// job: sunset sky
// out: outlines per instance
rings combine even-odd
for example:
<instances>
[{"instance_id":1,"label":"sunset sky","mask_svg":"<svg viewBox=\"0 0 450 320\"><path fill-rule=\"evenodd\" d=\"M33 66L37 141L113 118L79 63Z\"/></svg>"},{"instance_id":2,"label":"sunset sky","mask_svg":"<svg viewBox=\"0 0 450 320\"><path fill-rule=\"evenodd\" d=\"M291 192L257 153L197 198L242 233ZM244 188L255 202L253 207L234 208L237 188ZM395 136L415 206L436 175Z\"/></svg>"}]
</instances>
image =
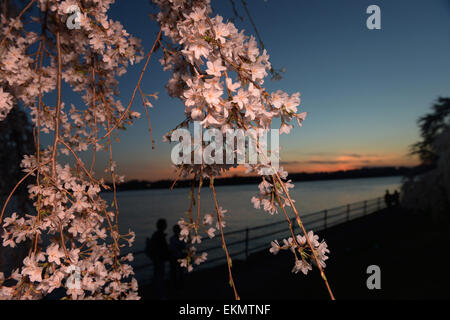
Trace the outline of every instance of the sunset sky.
<instances>
[{"instance_id":1,"label":"sunset sky","mask_svg":"<svg viewBox=\"0 0 450 320\"><path fill-rule=\"evenodd\" d=\"M336 0L329 1L269 0L246 0L273 64L276 69L287 68L282 81L266 81L265 85L270 92L281 89L291 94L300 90L302 99L300 110L310 113L301 129L296 125L289 136L283 135L281 139L281 164L291 172L308 171L327 171L372 166L417 164L417 159L408 156L408 146L419 139L416 119L427 112L437 96L450 96L450 2L442 0L424 1L399 0L393 1ZM171 145L162 142L162 136L184 119L183 104L167 95L164 87L170 74L163 72L158 60L162 56L159 51L152 59L142 87L145 93L160 93L150 114L157 149L152 150L145 115L120 136L121 142L114 145L114 154L121 173L128 178L155 180L174 176L170 158ZM117 0L111 11L111 17L121 21L127 31L142 39L146 52L150 49L156 36L157 24L147 17L152 8L147 0ZM123 105L127 104L139 76L143 63L131 68L121 79L120 89ZM375 3L381 7L381 30L367 30L366 25L366 7ZM213 8L227 19L234 17L230 0L212 0ZM244 28L247 34L254 34L240 0L234 0L240 15L244 17L244 21L236 20L237 28ZM140 99L135 99L134 110L145 114Z\"/></svg>"}]
</instances>

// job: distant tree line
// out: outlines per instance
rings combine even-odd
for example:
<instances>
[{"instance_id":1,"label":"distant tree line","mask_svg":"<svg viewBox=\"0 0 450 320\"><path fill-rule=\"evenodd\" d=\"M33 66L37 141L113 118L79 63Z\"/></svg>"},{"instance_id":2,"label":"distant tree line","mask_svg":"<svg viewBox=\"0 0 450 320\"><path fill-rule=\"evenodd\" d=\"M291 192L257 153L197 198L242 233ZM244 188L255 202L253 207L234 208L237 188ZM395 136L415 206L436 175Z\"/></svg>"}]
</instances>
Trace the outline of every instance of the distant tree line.
<instances>
[{"instance_id":1,"label":"distant tree line","mask_svg":"<svg viewBox=\"0 0 450 320\"><path fill-rule=\"evenodd\" d=\"M309 173L303 172L290 174L288 178L296 182L307 181L330 180L364 178L381 177L398 176L413 176L430 170L430 165L421 165L416 167L371 167L352 170L343 170L331 172L323 172ZM173 184L173 180L162 180L153 182L142 180L131 180L118 185L117 187L119 191L153 189L165 189L170 188ZM221 186L232 185L254 184L258 182L258 177L254 176L235 176L225 178L215 179L215 185ZM189 180L181 180L176 183L174 187L179 188L183 188L190 187L193 181Z\"/></svg>"}]
</instances>

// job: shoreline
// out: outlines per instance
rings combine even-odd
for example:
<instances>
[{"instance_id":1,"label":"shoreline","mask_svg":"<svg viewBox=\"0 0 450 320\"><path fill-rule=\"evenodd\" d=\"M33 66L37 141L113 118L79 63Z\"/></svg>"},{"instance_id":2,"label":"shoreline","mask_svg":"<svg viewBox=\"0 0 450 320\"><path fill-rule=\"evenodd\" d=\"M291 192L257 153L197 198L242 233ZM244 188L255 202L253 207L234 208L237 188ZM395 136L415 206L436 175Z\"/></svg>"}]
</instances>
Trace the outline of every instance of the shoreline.
<instances>
[{"instance_id":1,"label":"shoreline","mask_svg":"<svg viewBox=\"0 0 450 320\"><path fill-rule=\"evenodd\" d=\"M294 182L329 181L338 180L361 179L369 178L404 177L420 174L430 169L428 167L419 166L415 167L389 167L367 168L343 171L307 173L290 173L287 178ZM173 184L175 180L161 180L152 182L144 180L130 180L115 186L118 192L123 191L169 189ZM234 176L215 179L215 186L243 185L256 184L260 183L260 176ZM178 180L173 188L190 188L192 184L192 180ZM101 190L104 192L113 192L110 190ZM108 181L105 185L112 186Z\"/></svg>"}]
</instances>

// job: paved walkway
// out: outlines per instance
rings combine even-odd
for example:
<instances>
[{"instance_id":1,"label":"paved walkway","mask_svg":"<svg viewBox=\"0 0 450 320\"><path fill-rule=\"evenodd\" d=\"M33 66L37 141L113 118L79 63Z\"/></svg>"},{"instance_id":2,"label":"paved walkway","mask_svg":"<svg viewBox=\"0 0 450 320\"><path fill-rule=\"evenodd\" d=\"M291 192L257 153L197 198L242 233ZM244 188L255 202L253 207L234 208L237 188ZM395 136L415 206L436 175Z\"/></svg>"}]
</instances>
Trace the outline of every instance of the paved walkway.
<instances>
[{"instance_id":1,"label":"paved walkway","mask_svg":"<svg viewBox=\"0 0 450 320\"><path fill-rule=\"evenodd\" d=\"M410 215L395 209L391 211L386 210L342 224L318 234L326 239L331 252L325 271L337 299L409 299L450 298L450 260L448 256L449 225L433 225L427 216ZM319 273L315 270L307 275L290 273L294 263L292 254L283 251L275 257L266 250L252 255L246 262L235 260L233 264L233 272L238 291L242 299L328 299L328 294ZM228 283L228 272L225 265L187 275L183 289L176 292L168 290L168 299L233 299L233 292ZM381 269L381 290L368 290L366 284L368 276L365 271L369 265L378 265ZM146 286L140 289L143 299L154 299L151 286Z\"/></svg>"}]
</instances>

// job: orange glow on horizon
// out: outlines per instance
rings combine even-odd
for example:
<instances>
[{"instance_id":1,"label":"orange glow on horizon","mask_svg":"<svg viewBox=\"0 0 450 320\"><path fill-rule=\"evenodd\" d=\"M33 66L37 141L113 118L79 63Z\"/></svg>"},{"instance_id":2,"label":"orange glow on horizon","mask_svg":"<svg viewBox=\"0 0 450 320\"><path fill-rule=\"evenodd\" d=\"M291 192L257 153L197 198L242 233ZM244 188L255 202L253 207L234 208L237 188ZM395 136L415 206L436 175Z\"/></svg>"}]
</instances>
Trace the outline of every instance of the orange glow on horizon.
<instances>
[{"instance_id":1,"label":"orange glow on horizon","mask_svg":"<svg viewBox=\"0 0 450 320\"><path fill-rule=\"evenodd\" d=\"M418 160L400 153L366 154L362 154L346 152L336 154L332 153L326 153L308 154L290 157L283 157L279 165L290 173L298 173L303 172L308 173L342 171L353 170L365 167L389 167L414 166L419 164ZM160 180L173 180L177 178L177 173L170 163L166 163L162 162L149 164L145 162L139 162L129 166L122 164L118 166L120 174L124 174L127 181L136 179L137 180L157 181ZM228 171L221 176L225 177L253 175L245 173L247 169L242 165Z\"/></svg>"},{"instance_id":2,"label":"orange glow on horizon","mask_svg":"<svg viewBox=\"0 0 450 320\"><path fill-rule=\"evenodd\" d=\"M349 154L331 155L320 155L304 157L299 160L281 161L279 165L290 173L298 173L303 172L307 173L326 172L354 170L365 167L409 166L414 166L419 164L418 160L400 155L396 154L385 154L381 156L375 155L367 155ZM129 168L119 165L119 169L123 175L124 173L127 181L135 179L140 180L156 181L161 180L173 180L178 176L174 168L169 164L161 164L145 166L143 165L133 166ZM246 174L246 168L243 165L233 168L221 176L225 177L254 175L256 174Z\"/></svg>"}]
</instances>

